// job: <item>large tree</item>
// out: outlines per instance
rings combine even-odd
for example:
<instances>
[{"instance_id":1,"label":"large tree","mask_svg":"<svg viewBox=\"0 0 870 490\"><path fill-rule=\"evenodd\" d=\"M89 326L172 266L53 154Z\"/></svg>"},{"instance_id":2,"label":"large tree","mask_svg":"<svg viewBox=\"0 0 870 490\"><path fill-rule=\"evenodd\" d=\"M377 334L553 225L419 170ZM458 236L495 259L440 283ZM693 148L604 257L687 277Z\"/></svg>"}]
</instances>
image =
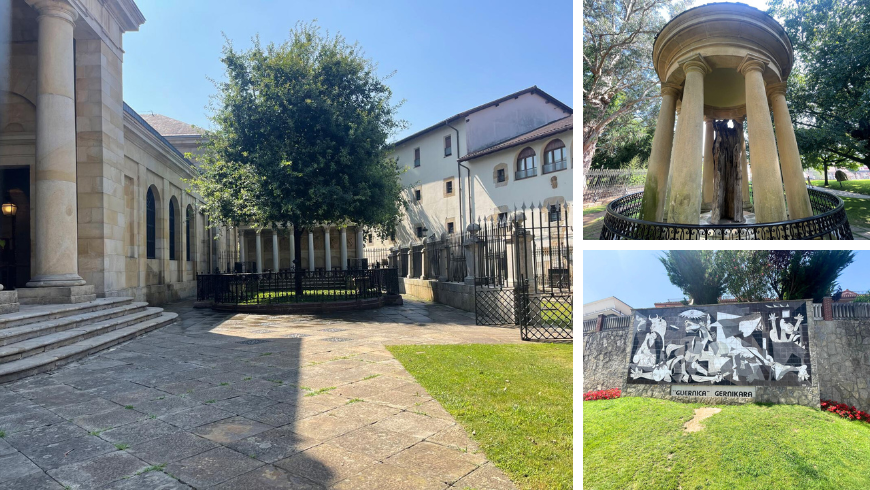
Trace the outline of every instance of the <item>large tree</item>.
<instances>
[{"instance_id":1,"label":"large tree","mask_svg":"<svg viewBox=\"0 0 870 490\"><path fill-rule=\"evenodd\" d=\"M770 5L772 14L781 21L794 45L797 62L789 82L789 100L791 113L795 121L799 145L804 153L820 150L870 168L870 3L866 0L771 0Z\"/></svg>"},{"instance_id":2,"label":"large tree","mask_svg":"<svg viewBox=\"0 0 870 490\"><path fill-rule=\"evenodd\" d=\"M218 90L212 101L214 131L208 131L201 175L191 181L192 189L203 197L205 212L213 222L229 225L248 224L263 228L293 225L296 243L301 243L303 230L318 223L347 224L352 222L387 235L393 228L404 204L400 174L395 161L387 157L387 139L405 124L396 117L397 105L391 102L391 90L358 45L346 42L340 35L323 34L315 24L297 24L285 43L263 46L256 38L248 50L238 50L227 40L221 61L226 65L225 81L215 83ZM301 247L297 246L294 261L298 270L301 265Z\"/></svg>"},{"instance_id":3,"label":"large tree","mask_svg":"<svg viewBox=\"0 0 870 490\"><path fill-rule=\"evenodd\" d=\"M769 251L769 259L770 267L762 271L763 276L779 300L791 300L812 299L817 302L821 302L823 297L834 295L838 288L837 279L847 266L854 261L854 252L849 250L820 250L816 251Z\"/></svg>"},{"instance_id":4,"label":"large tree","mask_svg":"<svg viewBox=\"0 0 870 490\"><path fill-rule=\"evenodd\" d=\"M725 277L722 269L716 264L716 252L709 250L672 250L664 253L659 259L665 268L670 282L679 288L685 294L693 300L693 304L699 305L712 304L717 304L719 299L726 290L724 281Z\"/></svg>"},{"instance_id":5,"label":"large tree","mask_svg":"<svg viewBox=\"0 0 870 490\"><path fill-rule=\"evenodd\" d=\"M652 49L655 36L669 19L686 8L687 2L683 0L587 0L584 4L583 47L583 166L584 172L590 168L599 140L615 121L638 114L638 119L644 119L642 114L650 112L654 99L659 98L658 79L652 65ZM629 141L635 134L631 131L618 133ZM619 145L620 138L612 137L611 142Z\"/></svg>"}]
</instances>

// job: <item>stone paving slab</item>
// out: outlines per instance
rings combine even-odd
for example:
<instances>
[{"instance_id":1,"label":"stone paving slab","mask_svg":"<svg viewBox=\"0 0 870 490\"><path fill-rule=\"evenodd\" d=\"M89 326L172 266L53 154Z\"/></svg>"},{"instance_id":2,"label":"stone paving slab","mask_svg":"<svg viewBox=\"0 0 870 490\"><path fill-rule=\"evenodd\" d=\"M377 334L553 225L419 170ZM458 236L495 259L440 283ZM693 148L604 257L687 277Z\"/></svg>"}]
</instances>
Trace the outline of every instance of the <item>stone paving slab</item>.
<instances>
[{"instance_id":1,"label":"stone paving slab","mask_svg":"<svg viewBox=\"0 0 870 490\"><path fill-rule=\"evenodd\" d=\"M397 344L520 343L518 330L475 326L473 315L447 307L406 298L404 306L338 314L282 316L222 313L192 308L190 302L171 305L166 310L180 314L178 322L54 371L0 386L0 427L7 435L0 442L0 489L110 488L120 490L206 488L241 489L295 488L330 489L440 489L447 488L514 489L509 479L488 461L462 427L407 372L383 346Z\"/></svg>"}]
</instances>

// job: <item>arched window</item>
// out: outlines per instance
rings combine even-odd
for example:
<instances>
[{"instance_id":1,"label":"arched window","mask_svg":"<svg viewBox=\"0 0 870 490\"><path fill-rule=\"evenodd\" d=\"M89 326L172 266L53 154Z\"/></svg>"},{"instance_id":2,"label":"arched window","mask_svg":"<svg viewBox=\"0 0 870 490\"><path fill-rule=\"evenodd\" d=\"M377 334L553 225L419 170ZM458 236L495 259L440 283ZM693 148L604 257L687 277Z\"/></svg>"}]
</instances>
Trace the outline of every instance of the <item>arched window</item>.
<instances>
[{"instance_id":1,"label":"arched window","mask_svg":"<svg viewBox=\"0 0 870 490\"><path fill-rule=\"evenodd\" d=\"M515 179L520 180L526 178L531 177L536 175L536 155L533 149L529 147L527 147L521 151L517 158Z\"/></svg>"},{"instance_id":2,"label":"arched window","mask_svg":"<svg viewBox=\"0 0 870 490\"><path fill-rule=\"evenodd\" d=\"M557 139L552 141L546 146L544 151L545 155L545 160L542 173L548 173L566 169L567 167L566 149L564 144L561 140Z\"/></svg>"},{"instance_id":3,"label":"arched window","mask_svg":"<svg viewBox=\"0 0 870 490\"><path fill-rule=\"evenodd\" d=\"M195 216L191 206L188 206L186 214L185 235L186 261L191 261L191 229L195 224Z\"/></svg>"},{"instance_id":4,"label":"arched window","mask_svg":"<svg viewBox=\"0 0 870 490\"><path fill-rule=\"evenodd\" d=\"M176 260L176 233L175 229L176 225L175 214L175 206L174 199L170 199L169 204L169 260Z\"/></svg>"},{"instance_id":5,"label":"arched window","mask_svg":"<svg viewBox=\"0 0 870 490\"><path fill-rule=\"evenodd\" d=\"M146 255L147 259L156 259L156 219L155 198L152 189L149 188L147 192L146 199Z\"/></svg>"}]
</instances>

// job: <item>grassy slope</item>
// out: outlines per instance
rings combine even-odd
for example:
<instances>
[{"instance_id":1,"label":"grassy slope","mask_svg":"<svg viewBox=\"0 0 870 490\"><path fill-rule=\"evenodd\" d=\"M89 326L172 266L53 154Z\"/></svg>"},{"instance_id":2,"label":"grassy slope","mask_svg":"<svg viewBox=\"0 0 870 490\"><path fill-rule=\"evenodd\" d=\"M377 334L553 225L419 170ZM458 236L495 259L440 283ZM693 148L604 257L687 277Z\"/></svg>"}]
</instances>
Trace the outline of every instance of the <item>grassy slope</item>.
<instances>
[{"instance_id":1,"label":"grassy slope","mask_svg":"<svg viewBox=\"0 0 870 490\"><path fill-rule=\"evenodd\" d=\"M688 434L683 432L682 425L693 417L693 410L702 405L677 403L663 400L630 397L613 400L584 402L583 441L584 489L729 489L736 488L757 489L870 489L870 424L849 421L832 414L804 407L784 405L768 406L757 405L721 406L722 412L702 422L705 430Z\"/></svg>"},{"instance_id":2,"label":"grassy slope","mask_svg":"<svg viewBox=\"0 0 870 490\"><path fill-rule=\"evenodd\" d=\"M604 216L602 214L589 223L584 223L583 228L584 234L583 238L587 240L592 239L596 240L599 239L603 223ZM602 204L604 205L592 206L583 209L584 216L599 213L603 213L606 209L606 204Z\"/></svg>"},{"instance_id":3,"label":"grassy slope","mask_svg":"<svg viewBox=\"0 0 870 490\"><path fill-rule=\"evenodd\" d=\"M850 224L866 228L870 228L870 199L841 197L844 201L846 211ZM830 178L828 188L838 190L853 192L866 195L870 195L870 180L856 180L843 182L842 190L839 183ZM823 180L814 180L813 184L823 188Z\"/></svg>"},{"instance_id":4,"label":"grassy slope","mask_svg":"<svg viewBox=\"0 0 870 490\"><path fill-rule=\"evenodd\" d=\"M480 445L489 459L508 474L518 487L528 489L549 489L572 488L573 429L572 413L573 345L524 344L515 345L390 346L389 350L441 405L456 418Z\"/></svg>"}]
</instances>

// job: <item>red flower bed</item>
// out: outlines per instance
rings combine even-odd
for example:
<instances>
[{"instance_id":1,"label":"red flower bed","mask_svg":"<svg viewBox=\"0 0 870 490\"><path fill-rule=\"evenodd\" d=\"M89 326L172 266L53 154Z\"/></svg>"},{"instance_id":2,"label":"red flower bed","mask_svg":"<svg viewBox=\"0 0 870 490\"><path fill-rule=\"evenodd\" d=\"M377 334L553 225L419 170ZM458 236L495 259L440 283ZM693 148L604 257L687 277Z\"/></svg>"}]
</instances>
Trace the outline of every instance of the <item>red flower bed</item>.
<instances>
[{"instance_id":1,"label":"red flower bed","mask_svg":"<svg viewBox=\"0 0 870 490\"><path fill-rule=\"evenodd\" d=\"M870 413L858 410L853 406L849 406L845 404L830 400L821 400L821 410L835 413L841 416L841 417L870 423Z\"/></svg>"},{"instance_id":2,"label":"red flower bed","mask_svg":"<svg viewBox=\"0 0 870 490\"><path fill-rule=\"evenodd\" d=\"M611 399L619 398L621 395L621 391L618 387L613 389L603 390L588 392L583 395L583 400L586 401L600 400Z\"/></svg>"}]
</instances>

